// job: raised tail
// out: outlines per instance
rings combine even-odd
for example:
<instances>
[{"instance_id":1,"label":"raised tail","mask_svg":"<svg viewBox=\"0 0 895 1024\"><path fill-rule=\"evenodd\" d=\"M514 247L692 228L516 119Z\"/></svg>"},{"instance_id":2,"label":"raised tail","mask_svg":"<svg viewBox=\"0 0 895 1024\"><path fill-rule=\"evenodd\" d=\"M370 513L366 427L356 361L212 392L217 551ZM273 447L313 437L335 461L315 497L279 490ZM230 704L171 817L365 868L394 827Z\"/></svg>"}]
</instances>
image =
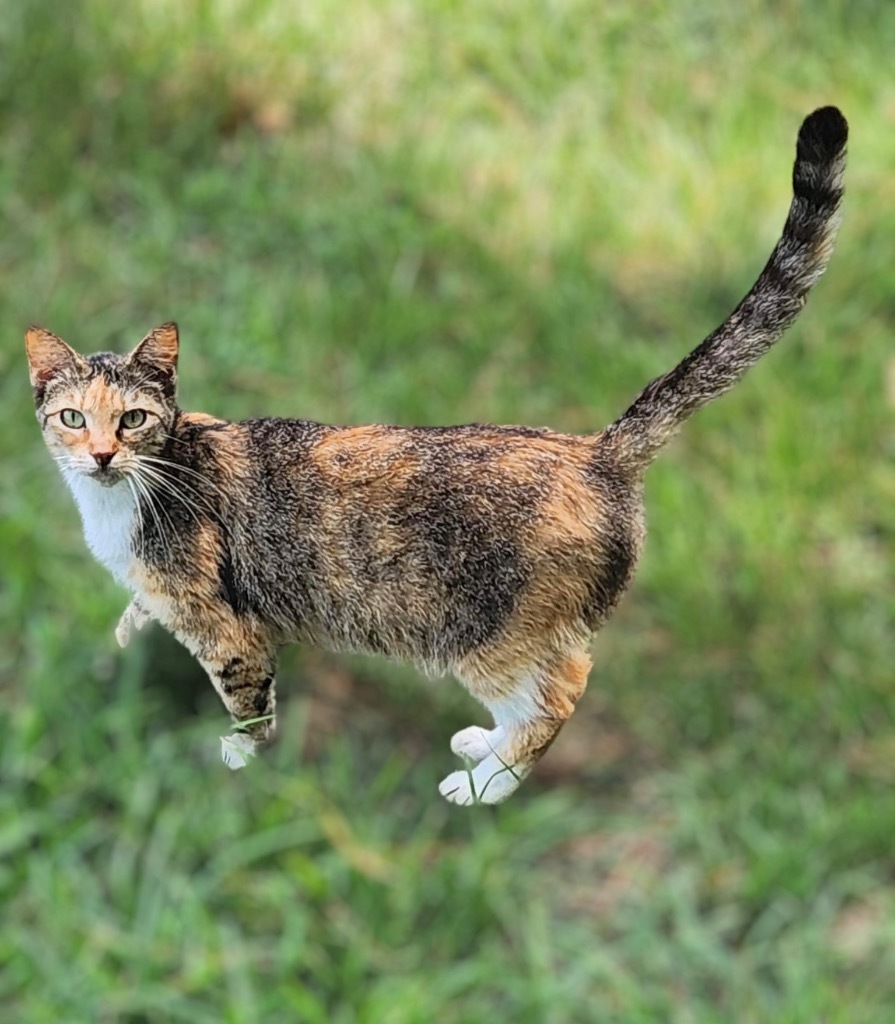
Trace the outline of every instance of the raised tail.
<instances>
[{"instance_id":1,"label":"raised tail","mask_svg":"<svg viewBox=\"0 0 895 1024\"><path fill-rule=\"evenodd\" d=\"M808 293L824 272L832 252L839 223L848 126L841 112L835 107L823 107L806 118L799 131L793 175L793 199L781 237L758 280L728 319L671 371L651 382L617 421L600 433L598 445L627 471L642 472L686 418L713 399L730 389L794 322L805 303Z\"/></svg>"}]
</instances>

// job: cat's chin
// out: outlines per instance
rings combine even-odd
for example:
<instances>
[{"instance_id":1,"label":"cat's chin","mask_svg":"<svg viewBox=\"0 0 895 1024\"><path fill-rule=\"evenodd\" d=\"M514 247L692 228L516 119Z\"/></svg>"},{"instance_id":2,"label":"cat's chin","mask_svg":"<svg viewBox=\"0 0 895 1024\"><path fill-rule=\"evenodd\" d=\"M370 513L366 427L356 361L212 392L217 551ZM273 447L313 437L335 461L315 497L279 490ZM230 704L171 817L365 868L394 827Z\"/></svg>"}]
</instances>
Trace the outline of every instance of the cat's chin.
<instances>
[{"instance_id":1,"label":"cat's chin","mask_svg":"<svg viewBox=\"0 0 895 1024\"><path fill-rule=\"evenodd\" d=\"M86 474L87 479L104 487L110 488L122 483L125 479L125 474L117 470L111 469L100 469L93 472Z\"/></svg>"}]
</instances>

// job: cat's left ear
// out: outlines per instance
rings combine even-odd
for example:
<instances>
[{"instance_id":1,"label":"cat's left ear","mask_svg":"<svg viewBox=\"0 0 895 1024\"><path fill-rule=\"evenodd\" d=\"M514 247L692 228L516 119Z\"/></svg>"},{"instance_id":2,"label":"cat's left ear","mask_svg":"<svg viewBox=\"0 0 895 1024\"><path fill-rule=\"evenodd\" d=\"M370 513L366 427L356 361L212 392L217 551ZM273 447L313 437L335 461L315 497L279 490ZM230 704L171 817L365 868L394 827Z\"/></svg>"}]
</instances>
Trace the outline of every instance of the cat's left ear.
<instances>
[{"instance_id":1,"label":"cat's left ear","mask_svg":"<svg viewBox=\"0 0 895 1024\"><path fill-rule=\"evenodd\" d=\"M179 346L179 333L176 323L168 322L152 330L128 356L128 362L147 365L172 381L176 380L176 374Z\"/></svg>"}]
</instances>

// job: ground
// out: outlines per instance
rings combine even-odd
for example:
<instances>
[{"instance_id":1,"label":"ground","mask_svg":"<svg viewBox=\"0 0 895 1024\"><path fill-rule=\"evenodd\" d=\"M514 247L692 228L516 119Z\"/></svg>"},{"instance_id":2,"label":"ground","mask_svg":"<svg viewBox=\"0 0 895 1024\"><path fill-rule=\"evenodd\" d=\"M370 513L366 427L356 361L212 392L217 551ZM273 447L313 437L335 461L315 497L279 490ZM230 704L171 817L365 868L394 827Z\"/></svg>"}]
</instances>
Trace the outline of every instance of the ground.
<instances>
[{"instance_id":1,"label":"ground","mask_svg":"<svg viewBox=\"0 0 895 1024\"><path fill-rule=\"evenodd\" d=\"M0 1017L29 1024L45 1022L573 1022L886 1022L895 1003L893 551L893 210L895 8L873 4L751 2L710 11L695 3L457 5L446 1L196 4L31 1L4 15L0 69L0 279L2 416L0 494L0 902ZM760 270L785 216L796 129L807 111L837 102L852 127L843 231L829 270L790 336L730 395L695 418L648 476L650 539L637 583L595 646L591 685L573 721L532 777L500 808L455 808L438 798L437 782L454 767L450 736L479 717L459 688L383 663L295 651L284 661L279 745L238 773L219 762L226 717L189 659L151 627L119 651L113 633L127 599L91 560L33 420L21 334L35 320L85 349L131 347L155 323L180 321L183 405L220 415L295 414L340 422L519 422L586 431L613 419L647 379L666 370L730 311Z\"/></svg>"}]
</instances>

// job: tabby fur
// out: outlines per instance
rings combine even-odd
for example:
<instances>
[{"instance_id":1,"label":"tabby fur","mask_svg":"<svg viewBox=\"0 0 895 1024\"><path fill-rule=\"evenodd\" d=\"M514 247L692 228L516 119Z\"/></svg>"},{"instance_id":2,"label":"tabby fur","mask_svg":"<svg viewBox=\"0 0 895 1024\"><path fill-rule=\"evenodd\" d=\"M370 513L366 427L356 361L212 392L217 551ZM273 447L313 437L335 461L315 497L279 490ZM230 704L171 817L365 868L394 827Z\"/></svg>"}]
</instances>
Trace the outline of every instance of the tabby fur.
<instances>
[{"instance_id":1,"label":"tabby fur","mask_svg":"<svg viewBox=\"0 0 895 1024\"><path fill-rule=\"evenodd\" d=\"M591 663L587 648L631 581L644 544L643 474L656 454L687 416L731 387L793 323L830 258L838 223L848 126L839 111L828 106L807 117L798 136L791 205L781 238L753 288L727 320L669 373L650 383L622 416L599 434L575 436L521 426L470 425L438 428L338 427L300 419L253 419L235 422L179 410L175 394L179 336L173 322L154 329L129 355L80 355L49 331L31 327L26 342L37 413L47 443L77 501L90 549L134 596L118 627L122 642L149 617L173 632L201 662L250 748L273 737L277 648L296 641L411 660L431 674L453 673L492 712L494 728L467 727L452 738L452 750L476 766L451 773L439 788L454 803L499 802L514 790L559 733L585 689Z\"/></svg>"}]
</instances>

